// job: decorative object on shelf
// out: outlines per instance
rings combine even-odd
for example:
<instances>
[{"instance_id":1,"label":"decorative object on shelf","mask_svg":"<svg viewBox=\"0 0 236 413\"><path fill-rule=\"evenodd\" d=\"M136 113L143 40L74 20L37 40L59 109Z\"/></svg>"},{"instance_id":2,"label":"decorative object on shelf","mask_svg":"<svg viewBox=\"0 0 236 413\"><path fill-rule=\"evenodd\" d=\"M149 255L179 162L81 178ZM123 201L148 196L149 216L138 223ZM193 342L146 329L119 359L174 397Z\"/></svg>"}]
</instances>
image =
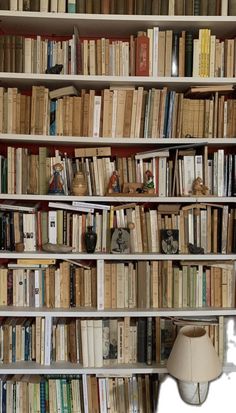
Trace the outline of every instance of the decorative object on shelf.
<instances>
[{"instance_id":1,"label":"decorative object on shelf","mask_svg":"<svg viewBox=\"0 0 236 413\"><path fill-rule=\"evenodd\" d=\"M178 380L178 386L181 398L188 404L199 405L205 401L208 393L209 385L209 381L210 381L218 377L222 372L222 366L210 338L204 328L197 326L184 326L179 332L167 362L167 368L169 373Z\"/></svg>"},{"instance_id":2,"label":"decorative object on shelf","mask_svg":"<svg viewBox=\"0 0 236 413\"><path fill-rule=\"evenodd\" d=\"M161 232L161 247L162 253L167 254L177 254L179 250L179 230L170 230L162 229Z\"/></svg>"},{"instance_id":3,"label":"decorative object on shelf","mask_svg":"<svg viewBox=\"0 0 236 413\"><path fill-rule=\"evenodd\" d=\"M93 227L88 225L87 230L85 233L85 245L87 253L94 253L96 247L97 239L97 235L95 231L93 231Z\"/></svg>"},{"instance_id":4,"label":"decorative object on shelf","mask_svg":"<svg viewBox=\"0 0 236 413\"><path fill-rule=\"evenodd\" d=\"M204 254L204 248L199 246L194 245L196 244L189 243L188 246L189 253L194 254Z\"/></svg>"},{"instance_id":5,"label":"decorative object on shelf","mask_svg":"<svg viewBox=\"0 0 236 413\"><path fill-rule=\"evenodd\" d=\"M55 65L47 69L46 69L45 73L48 74L60 74L63 68L63 65L61 64L55 64Z\"/></svg>"},{"instance_id":6,"label":"decorative object on shelf","mask_svg":"<svg viewBox=\"0 0 236 413\"><path fill-rule=\"evenodd\" d=\"M110 178L108 188L108 192L109 194L114 193L120 193L121 191L120 192L119 176L118 171L114 170Z\"/></svg>"},{"instance_id":7,"label":"decorative object on shelf","mask_svg":"<svg viewBox=\"0 0 236 413\"><path fill-rule=\"evenodd\" d=\"M15 244L15 251L18 252L24 252L24 243L23 242L19 242Z\"/></svg>"},{"instance_id":8,"label":"decorative object on shelf","mask_svg":"<svg viewBox=\"0 0 236 413\"><path fill-rule=\"evenodd\" d=\"M145 180L143 188L144 192L151 193L151 194L154 193L154 186L153 175L151 171L150 170L146 170L148 171L145 171Z\"/></svg>"},{"instance_id":9,"label":"decorative object on shelf","mask_svg":"<svg viewBox=\"0 0 236 413\"><path fill-rule=\"evenodd\" d=\"M50 179L49 184L49 189L48 193L51 194L59 194L64 195L64 182L61 173L63 170L63 165L60 163L55 163L57 164L53 165L53 174Z\"/></svg>"},{"instance_id":10,"label":"decorative object on shelf","mask_svg":"<svg viewBox=\"0 0 236 413\"><path fill-rule=\"evenodd\" d=\"M198 177L193 181L192 187L192 191L193 195L201 196L203 195L207 195L209 191L208 187L203 184L203 182L202 178Z\"/></svg>"},{"instance_id":11,"label":"decorative object on shelf","mask_svg":"<svg viewBox=\"0 0 236 413\"><path fill-rule=\"evenodd\" d=\"M128 228L114 228L116 229L111 229L111 253L121 253L121 254L130 252L130 229Z\"/></svg>"},{"instance_id":12,"label":"decorative object on shelf","mask_svg":"<svg viewBox=\"0 0 236 413\"><path fill-rule=\"evenodd\" d=\"M58 244L46 243L47 244L43 244L42 249L43 251L53 253L68 253L72 251L73 247L66 245L62 244Z\"/></svg>"},{"instance_id":13,"label":"decorative object on shelf","mask_svg":"<svg viewBox=\"0 0 236 413\"><path fill-rule=\"evenodd\" d=\"M73 195L82 196L87 194L87 185L85 177L83 173L84 172L79 171L77 172L76 172L75 176L72 182L72 191Z\"/></svg>"},{"instance_id":14,"label":"decorative object on shelf","mask_svg":"<svg viewBox=\"0 0 236 413\"><path fill-rule=\"evenodd\" d=\"M124 183L123 188L123 194L128 194L137 195L141 193L143 193L143 184L141 183Z\"/></svg>"}]
</instances>

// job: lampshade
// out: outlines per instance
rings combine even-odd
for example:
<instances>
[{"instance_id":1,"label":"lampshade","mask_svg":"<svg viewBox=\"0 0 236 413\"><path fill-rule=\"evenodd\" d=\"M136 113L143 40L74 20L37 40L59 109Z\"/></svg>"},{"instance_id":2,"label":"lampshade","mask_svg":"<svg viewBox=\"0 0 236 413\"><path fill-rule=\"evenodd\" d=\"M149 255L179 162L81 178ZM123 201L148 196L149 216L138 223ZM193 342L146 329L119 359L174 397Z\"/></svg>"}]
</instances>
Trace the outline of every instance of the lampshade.
<instances>
[{"instance_id":1,"label":"lampshade","mask_svg":"<svg viewBox=\"0 0 236 413\"><path fill-rule=\"evenodd\" d=\"M180 330L176 339L167 363L168 372L173 376L179 380L187 382L207 382L214 379L220 375L222 371L222 367L219 358L208 335L204 328L197 326L185 326Z\"/></svg>"}]
</instances>

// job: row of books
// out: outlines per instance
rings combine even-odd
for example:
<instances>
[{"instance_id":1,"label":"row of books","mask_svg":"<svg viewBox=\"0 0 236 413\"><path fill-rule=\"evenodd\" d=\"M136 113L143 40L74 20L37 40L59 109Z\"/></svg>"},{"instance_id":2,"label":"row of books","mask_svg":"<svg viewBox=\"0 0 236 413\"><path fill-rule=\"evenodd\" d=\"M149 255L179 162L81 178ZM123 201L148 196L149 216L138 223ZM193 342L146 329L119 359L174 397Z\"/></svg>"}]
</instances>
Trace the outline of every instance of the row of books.
<instances>
[{"instance_id":1,"label":"row of books","mask_svg":"<svg viewBox=\"0 0 236 413\"><path fill-rule=\"evenodd\" d=\"M84 367L97 367L127 364L145 363L152 366L160 356L162 334L160 317L116 318L91 319L67 318L36 317L27 319L23 318L9 318L1 320L0 331L0 360L3 364L14 363L18 361L34 361L39 364L48 365L52 363L66 362L77 363ZM219 354L219 333L223 335L220 339L221 353L223 349L223 339L224 333L219 332L219 322L210 323L205 320L201 323L205 326L209 324L208 333L212 327L212 340ZM173 332L178 333L177 323ZM192 324L188 320L181 324ZM215 329L218 333L218 337L215 337Z\"/></svg>"},{"instance_id":2,"label":"row of books","mask_svg":"<svg viewBox=\"0 0 236 413\"><path fill-rule=\"evenodd\" d=\"M84 237L87 226L92 226L97 235L96 252L122 254L131 253L154 253L175 254L179 252L183 254L194 253L196 248L202 253L217 253L228 254L236 252L236 217L235 208L231 208L227 205L207 204L195 204L182 206L178 205L160 205L155 208L134 204L129 204L122 208L92 212L84 213L63 211L63 209L46 211L39 211L31 213L12 211L1 211L0 216L1 237L0 242L1 250L14 251L14 250L35 251L42 249L47 242L54 244L64 244L71 247L72 251L78 253L85 251Z\"/></svg>"},{"instance_id":3,"label":"row of books","mask_svg":"<svg viewBox=\"0 0 236 413\"><path fill-rule=\"evenodd\" d=\"M140 308L144 309L155 308L191 308L214 307L235 307L235 271L234 266L220 263L210 265L194 264L187 264L182 262L180 266L175 265L172 261L140 261L136 263L113 263L105 262L103 296L98 296L98 308ZM99 291L101 291L101 286L99 286Z\"/></svg>"},{"instance_id":4,"label":"row of books","mask_svg":"<svg viewBox=\"0 0 236 413\"><path fill-rule=\"evenodd\" d=\"M168 90L167 88L146 90L142 87L117 88L105 89L100 92L93 90L84 90L78 91L72 86L49 92L47 88L40 86L32 86L32 96L25 95L16 88L5 89L0 86L0 133L15 133L20 134L93 137L128 138L184 138L188 137L203 138L232 138L236 136L235 116L236 110L236 102L234 98L226 95L219 95L220 92L210 93L211 97L201 94L199 98L193 98L178 92ZM225 90L233 91L233 86L223 86L223 94Z\"/></svg>"},{"instance_id":5,"label":"row of books","mask_svg":"<svg viewBox=\"0 0 236 413\"><path fill-rule=\"evenodd\" d=\"M68 308L73 307L82 308L96 308L97 304L97 276L95 267L90 268L88 267L85 268L76 266L65 261L60 263L57 267L45 265L46 266L28 264L25 268L23 265L13 265L9 264L8 268L0 268L1 291L0 292L0 306L34 307L37 308L46 306L48 308Z\"/></svg>"},{"instance_id":6,"label":"row of books","mask_svg":"<svg viewBox=\"0 0 236 413\"><path fill-rule=\"evenodd\" d=\"M138 374L125 377L97 377L94 375L58 375L40 376L36 375L18 376L4 376L0 377L0 409L4 412L12 412L14 411L18 413L32 411L31 407L37 409L36 411L42 413L67 412L74 413L84 413L94 412L98 413L143 411L149 413L156 411L159 389L159 379L157 374L147 375L142 375Z\"/></svg>"},{"instance_id":7,"label":"row of books","mask_svg":"<svg viewBox=\"0 0 236 413\"><path fill-rule=\"evenodd\" d=\"M236 70L235 61L235 39L220 39L211 33L211 29L200 29L197 39L192 32L184 31L177 33L172 30L160 31L158 26L137 33L124 40L104 38L94 39L80 39L76 27L72 37L68 40L42 38L38 34L36 38L10 35L0 35L0 71L4 72L31 73L54 73L50 71L56 65L61 65L60 73L64 74L125 76L184 77L198 76L203 77L235 77Z\"/></svg>"},{"instance_id":8,"label":"row of books","mask_svg":"<svg viewBox=\"0 0 236 413\"><path fill-rule=\"evenodd\" d=\"M57 149L54 156L50 156L48 149L44 147L39 147L38 154L31 154L27 148L17 148L8 146L7 151L7 157L0 155L0 193L17 194L48 194L50 190L50 183L54 173L53 167L57 163L61 164L62 193L66 195L73 194L73 181L79 171L85 184L84 194L91 196L106 196L115 192L111 186L111 177L116 173L117 186L116 195L122 194L133 194L142 196L147 190L145 186L147 181L147 175L151 174L153 186L151 195L160 197L175 196L213 195L218 197L227 196L236 196L236 154L227 154L224 149L208 152L208 146L188 148L168 149L131 154L124 157L112 156L111 148L107 147L101 148L100 153L106 156L95 156L96 148L92 148L85 151L81 149L75 149L76 158L70 156L66 153L62 154ZM200 179L205 186L205 191L196 192L196 179Z\"/></svg>"},{"instance_id":9,"label":"row of books","mask_svg":"<svg viewBox=\"0 0 236 413\"><path fill-rule=\"evenodd\" d=\"M126 2L123 0L40 0L0 0L0 9L16 11L34 11L58 13L68 13L121 14L156 15L223 15L236 15L235 0L170 0L127 0Z\"/></svg>"},{"instance_id":10,"label":"row of books","mask_svg":"<svg viewBox=\"0 0 236 413\"><path fill-rule=\"evenodd\" d=\"M122 309L178 308L199 308L212 307L235 308L235 289L234 268L232 264L218 263L210 265L197 263L188 264L183 262L178 265L170 261L139 261L137 262L105 262L104 267L99 261L97 267L87 268L78 267L67 262L62 262L57 266L41 266L29 264L26 268L22 265L9 264L7 268L0 268L1 289L0 294L0 306L63 308L96 308L100 310L109 309Z\"/></svg>"}]
</instances>

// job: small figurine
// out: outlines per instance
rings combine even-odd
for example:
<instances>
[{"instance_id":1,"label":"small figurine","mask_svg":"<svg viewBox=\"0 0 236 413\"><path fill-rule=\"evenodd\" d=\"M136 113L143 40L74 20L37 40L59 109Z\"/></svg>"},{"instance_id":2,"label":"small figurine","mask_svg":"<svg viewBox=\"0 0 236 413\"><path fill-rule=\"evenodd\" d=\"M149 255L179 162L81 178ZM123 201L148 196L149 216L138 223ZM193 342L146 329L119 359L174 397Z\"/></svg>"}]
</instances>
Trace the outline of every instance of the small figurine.
<instances>
[{"instance_id":1,"label":"small figurine","mask_svg":"<svg viewBox=\"0 0 236 413\"><path fill-rule=\"evenodd\" d=\"M154 193L154 188L153 175L151 171L149 170L148 169L145 173L145 177L144 188L143 187L144 191L144 192L153 193Z\"/></svg>"},{"instance_id":2,"label":"small figurine","mask_svg":"<svg viewBox=\"0 0 236 413\"><path fill-rule=\"evenodd\" d=\"M53 165L53 174L50 179L49 184L49 189L48 193L55 194L60 194L64 195L64 183L63 179L61 175L61 171L63 170L63 167L61 163L55 163L57 164Z\"/></svg>"},{"instance_id":3,"label":"small figurine","mask_svg":"<svg viewBox=\"0 0 236 413\"><path fill-rule=\"evenodd\" d=\"M61 64L55 64L55 65L51 67L46 69L45 73L48 74L60 74L63 68L63 65Z\"/></svg>"},{"instance_id":4,"label":"small figurine","mask_svg":"<svg viewBox=\"0 0 236 413\"><path fill-rule=\"evenodd\" d=\"M115 171L117 170L113 171L112 176L110 178L108 188L108 193L120 193L119 177L118 172L119 171Z\"/></svg>"},{"instance_id":5,"label":"small figurine","mask_svg":"<svg viewBox=\"0 0 236 413\"><path fill-rule=\"evenodd\" d=\"M204 248L199 246L194 245L196 244L189 243L188 246L189 253L194 254L204 254Z\"/></svg>"},{"instance_id":6,"label":"small figurine","mask_svg":"<svg viewBox=\"0 0 236 413\"><path fill-rule=\"evenodd\" d=\"M202 178L198 177L193 181L192 187L193 195L207 195L208 193L208 187L203 184L203 182Z\"/></svg>"}]
</instances>

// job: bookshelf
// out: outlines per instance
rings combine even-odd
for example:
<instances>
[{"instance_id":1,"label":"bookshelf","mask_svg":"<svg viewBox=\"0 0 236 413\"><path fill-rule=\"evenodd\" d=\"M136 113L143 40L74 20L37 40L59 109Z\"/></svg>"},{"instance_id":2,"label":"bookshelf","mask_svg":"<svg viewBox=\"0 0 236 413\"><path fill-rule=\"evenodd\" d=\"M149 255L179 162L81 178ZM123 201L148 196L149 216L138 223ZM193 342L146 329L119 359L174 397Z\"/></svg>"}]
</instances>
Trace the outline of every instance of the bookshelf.
<instances>
[{"instance_id":1,"label":"bookshelf","mask_svg":"<svg viewBox=\"0 0 236 413\"><path fill-rule=\"evenodd\" d=\"M193 29L195 33L202 28L210 28L217 36L228 37L235 36L236 16L173 16L107 15L51 13L27 12L16 12L0 10L1 27L3 31L16 34L25 34L32 33L60 35L71 35L73 26L77 25L81 36L120 36L157 26L161 29L172 29L176 31ZM148 88L155 88L167 87L176 91L184 92L192 86L203 85L207 86L236 84L236 78L167 77L119 76L52 75L46 74L8 73L0 72L0 85L6 87L16 87L29 89L34 85L42 85L51 89L72 85L79 89L86 88L104 89L113 86L132 86ZM236 308L196 308L132 309L102 310L70 308L71 309L20 307L5 307L0 307L0 317L46 317L51 319L56 318L114 318L131 317L135 318L160 317L203 317L236 316ZM150 145L154 147L163 147L171 145L202 143L211 147L225 148L235 154L236 136L232 138L150 139L131 138L127 140L123 138L101 138L69 136L56 136L13 134L1 133L0 142L7 145L33 145L73 147L110 146L117 148L141 146L148 149ZM224 254L219 253L194 255L186 254L135 253L123 254L96 253L92 254L74 252L65 254L48 253L39 251L31 252L0 251L0 260L35 259L70 259L91 262L103 261L120 262L150 260L188 262L192 261L213 263L217 261L231 263L236 261L236 253ZM52 362L49 367L29 361L5 364L0 364L0 374L45 375L62 374L66 375L79 374L85 375L124 376L132 374L144 374L167 373L166 367L154 362L150 367L144 363L132 363L125 365L120 364L95 368L86 368L81 365L68 362L56 363ZM235 207L235 196L209 196L153 197L145 196L141 198L129 196L83 196L63 195L1 194L0 199L6 201L41 201L45 203L52 201L69 202L73 201L96 202L102 202L114 205L121 203L181 204L202 203L200 202L226 204ZM236 371L235 365L224 365L224 372Z\"/></svg>"}]
</instances>

